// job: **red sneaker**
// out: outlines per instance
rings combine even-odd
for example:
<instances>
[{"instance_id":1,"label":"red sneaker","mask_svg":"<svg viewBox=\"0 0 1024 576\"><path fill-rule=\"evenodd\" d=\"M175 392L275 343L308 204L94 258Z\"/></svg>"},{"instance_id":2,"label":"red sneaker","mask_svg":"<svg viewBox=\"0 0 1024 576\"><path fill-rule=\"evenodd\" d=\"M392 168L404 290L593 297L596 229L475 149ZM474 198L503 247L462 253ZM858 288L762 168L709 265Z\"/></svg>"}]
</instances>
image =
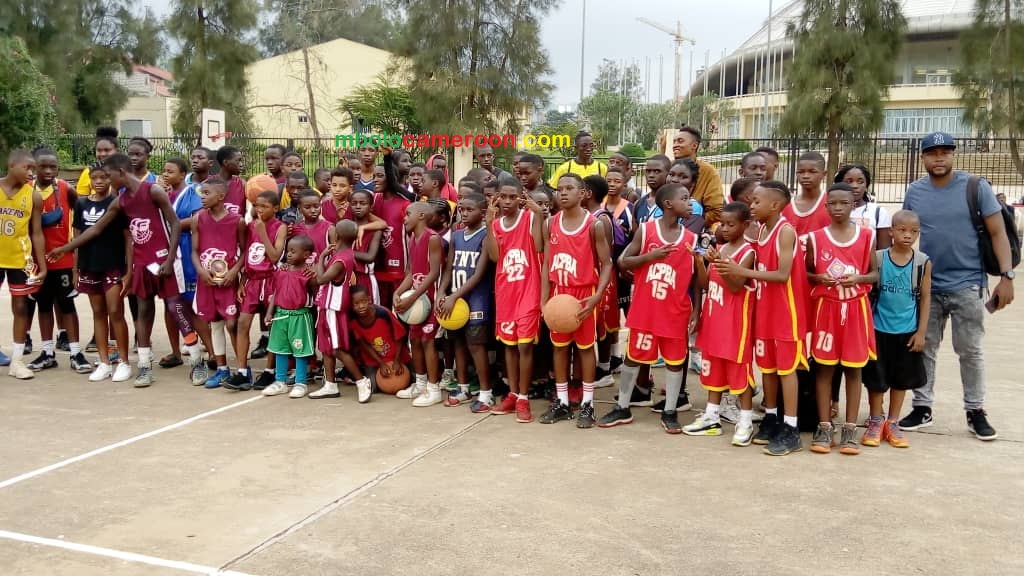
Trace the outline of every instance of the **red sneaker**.
<instances>
[{"instance_id":1,"label":"red sneaker","mask_svg":"<svg viewBox=\"0 0 1024 576\"><path fill-rule=\"evenodd\" d=\"M517 401L515 405L516 419L518 423L529 423L533 421L533 416L532 416L530 403L528 399L522 398Z\"/></svg>"},{"instance_id":2,"label":"red sneaker","mask_svg":"<svg viewBox=\"0 0 1024 576\"><path fill-rule=\"evenodd\" d=\"M499 415L510 414L516 412L517 397L510 393L506 395L500 403L493 407L490 411L491 414Z\"/></svg>"}]
</instances>

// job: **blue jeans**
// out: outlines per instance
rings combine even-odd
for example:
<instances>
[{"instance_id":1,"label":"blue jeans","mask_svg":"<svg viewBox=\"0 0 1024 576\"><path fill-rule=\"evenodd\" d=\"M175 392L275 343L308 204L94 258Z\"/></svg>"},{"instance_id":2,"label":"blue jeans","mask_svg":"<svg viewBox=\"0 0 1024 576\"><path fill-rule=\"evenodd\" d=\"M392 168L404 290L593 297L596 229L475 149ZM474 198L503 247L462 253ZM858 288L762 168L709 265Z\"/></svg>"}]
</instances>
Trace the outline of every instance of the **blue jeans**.
<instances>
[{"instance_id":1,"label":"blue jeans","mask_svg":"<svg viewBox=\"0 0 1024 576\"><path fill-rule=\"evenodd\" d=\"M954 350L959 357L960 373L963 389L963 405L965 410L983 409L985 397L985 381L982 342L984 335L984 293L976 285L954 292L931 294L931 305L924 354L924 363L927 380L925 385L913 392L913 406L931 407L934 402L934 388L937 356L948 318L952 320L952 341Z\"/></svg>"}]
</instances>

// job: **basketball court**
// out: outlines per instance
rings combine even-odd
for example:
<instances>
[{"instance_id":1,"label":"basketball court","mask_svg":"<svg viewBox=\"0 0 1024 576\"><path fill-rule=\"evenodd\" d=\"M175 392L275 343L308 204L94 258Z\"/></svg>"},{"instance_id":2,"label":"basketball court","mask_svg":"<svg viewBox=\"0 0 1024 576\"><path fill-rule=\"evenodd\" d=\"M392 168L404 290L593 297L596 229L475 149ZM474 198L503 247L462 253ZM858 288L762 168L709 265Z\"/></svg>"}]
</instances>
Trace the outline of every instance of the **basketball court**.
<instances>
[{"instance_id":1,"label":"basketball court","mask_svg":"<svg viewBox=\"0 0 1024 576\"><path fill-rule=\"evenodd\" d=\"M861 456L815 455L807 451L784 458L764 457L758 447L730 447L731 426L718 438L668 437L648 408L634 408L635 424L610 430L576 430L572 423L520 425L510 416L472 415L467 408L412 408L407 401L377 395L368 405L357 405L354 387L344 388L342 399L313 401L195 388L186 383L185 369L157 370L154 387L138 391L128 383L92 384L67 368L67 353L57 354L61 366L26 382L0 378L3 443L0 447L0 565L5 575L113 576L211 574L259 575L416 574L799 574L1024 574L1022 523L1016 496L1024 490L1024 426L1019 343L1024 339L1024 308L1020 303L990 319L987 339L989 412L1001 440L984 445L965 432L956 359L947 342L941 355L935 425L923 433L910 433L911 449L865 448ZM0 340L9 351L10 314L0 319ZM705 398L691 373L688 388L698 408ZM154 349L157 357L168 350L159 324ZM86 302L78 302L84 326L91 326ZM598 399L610 400L615 388L599 389ZM10 310L5 289L0 309ZM534 400L535 417L545 408Z\"/></svg>"}]
</instances>

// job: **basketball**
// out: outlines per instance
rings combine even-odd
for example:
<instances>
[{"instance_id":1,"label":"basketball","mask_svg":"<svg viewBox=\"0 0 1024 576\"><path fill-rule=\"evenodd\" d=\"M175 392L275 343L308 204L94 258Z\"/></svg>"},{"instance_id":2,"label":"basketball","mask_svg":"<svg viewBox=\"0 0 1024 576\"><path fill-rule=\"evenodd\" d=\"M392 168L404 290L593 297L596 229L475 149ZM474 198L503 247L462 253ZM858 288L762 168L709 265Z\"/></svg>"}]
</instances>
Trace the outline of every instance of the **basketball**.
<instances>
[{"instance_id":1,"label":"basketball","mask_svg":"<svg viewBox=\"0 0 1024 576\"><path fill-rule=\"evenodd\" d=\"M261 174L252 177L246 182L245 191L246 198L250 203L254 203L261 192L270 191L277 192L278 188L277 182L272 176L265 174Z\"/></svg>"},{"instance_id":2,"label":"basketball","mask_svg":"<svg viewBox=\"0 0 1024 576\"><path fill-rule=\"evenodd\" d=\"M408 387L410 382L410 370L407 368L397 375L393 374L387 377L383 376L379 370L376 375L376 383L379 390L383 393L394 395L399 391Z\"/></svg>"},{"instance_id":3,"label":"basketball","mask_svg":"<svg viewBox=\"0 0 1024 576\"><path fill-rule=\"evenodd\" d=\"M414 325L421 324L427 320L431 311L431 304L428 297L423 293L408 309L401 313L396 313L399 318L407 324ZM403 299L412 295L415 290L408 290L400 296Z\"/></svg>"},{"instance_id":4,"label":"basketball","mask_svg":"<svg viewBox=\"0 0 1024 576\"><path fill-rule=\"evenodd\" d=\"M545 322L551 331L567 334L573 332L579 327L580 322L577 318L577 314L581 311L582 307L578 300L573 296L566 294L560 294L550 298L543 308L542 312Z\"/></svg>"},{"instance_id":5,"label":"basketball","mask_svg":"<svg viewBox=\"0 0 1024 576\"><path fill-rule=\"evenodd\" d=\"M444 329L451 331L458 330L464 327L469 321L470 310L467 302L463 298L458 298L452 308L451 314L446 318L442 318L438 316L437 320Z\"/></svg>"}]
</instances>

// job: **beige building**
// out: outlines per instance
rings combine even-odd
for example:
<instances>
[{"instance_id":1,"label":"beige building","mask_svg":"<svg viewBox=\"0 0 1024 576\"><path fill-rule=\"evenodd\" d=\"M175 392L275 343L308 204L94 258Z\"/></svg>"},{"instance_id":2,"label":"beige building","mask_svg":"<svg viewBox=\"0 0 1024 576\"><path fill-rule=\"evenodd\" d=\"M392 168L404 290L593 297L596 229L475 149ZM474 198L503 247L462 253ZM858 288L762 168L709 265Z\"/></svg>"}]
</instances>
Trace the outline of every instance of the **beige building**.
<instances>
[{"instance_id":1,"label":"beige building","mask_svg":"<svg viewBox=\"0 0 1024 576\"><path fill-rule=\"evenodd\" d=\"M275 137L312 137L314 132L312 127L304 56L301 50L258 61L249 66L246 71L250 87L250 110L253 120L255 133ZM339 109L339 101L349 95L357 86L371 83L387 68L392 56L389 52L344 39L338 39L310 47L308 51L309 71L318 127L322 138L333 138L351 119Z\"/></svg>"},{"instance_id":2,"label":"beige building","mask_svg":"<svg viewBox=\"0 0 1024 576\"><path fill-rule=\"evenodd\" d=\"M128 101L115 118L121 135L127 137L141 136L146 137L167 137L172 135L172 124L177 102L170 87L174 80L170 72L152 66L134 65L130 76L120 72L114 73L113 80L129 91Z\"/></svg>"}]
</instances>

